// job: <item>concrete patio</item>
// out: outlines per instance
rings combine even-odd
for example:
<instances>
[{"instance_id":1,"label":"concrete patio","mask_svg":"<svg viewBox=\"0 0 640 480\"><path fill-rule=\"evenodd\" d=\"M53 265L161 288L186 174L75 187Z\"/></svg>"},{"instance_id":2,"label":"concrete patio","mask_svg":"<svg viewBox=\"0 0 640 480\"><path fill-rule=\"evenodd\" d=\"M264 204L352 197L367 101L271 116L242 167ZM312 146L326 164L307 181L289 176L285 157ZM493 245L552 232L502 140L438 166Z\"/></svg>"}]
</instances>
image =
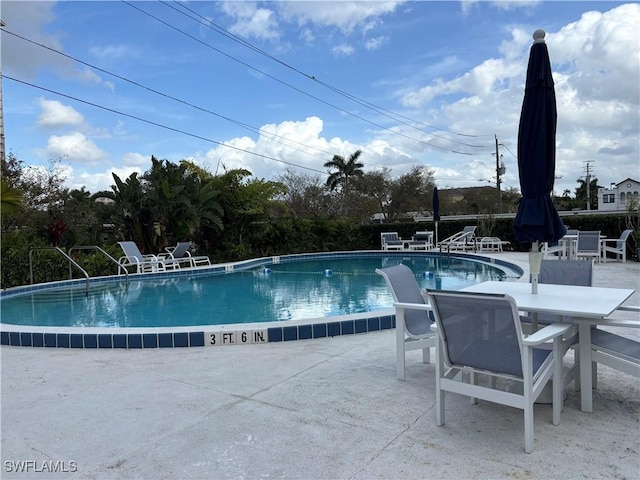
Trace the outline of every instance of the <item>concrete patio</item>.
<instances>
[{"instance_id":1,"label":"concrete patio","mask_svg":"<svg viewBox=\"0 0 640 480\"><path fill-rule=\"evenodd\" d=\"M569 390L559 427L551 424L551 405L535 405L535 446L532 454L524 453L522 411L485 402L472 406L467 398L447 394L447 424L438 428L435 423L434 364L421 364L419 351L408 356L407 380L396 380L394 331L379 332L312 340L212 348L132 350L84 350L1 347L1 437L2 478L143 479L419 479L524 478L547 479L601 478L640 479L640 380L600 365L593 413L580 412L579 393ZM595 264L594 285L637 289L629 304L640 305L640 262ZM525 267L526 253L495 254ZM614 329L618 333L640 340L640 329ZM637 314L626 312L619 316L637 319Z\"/></svg>"}]
</instances>

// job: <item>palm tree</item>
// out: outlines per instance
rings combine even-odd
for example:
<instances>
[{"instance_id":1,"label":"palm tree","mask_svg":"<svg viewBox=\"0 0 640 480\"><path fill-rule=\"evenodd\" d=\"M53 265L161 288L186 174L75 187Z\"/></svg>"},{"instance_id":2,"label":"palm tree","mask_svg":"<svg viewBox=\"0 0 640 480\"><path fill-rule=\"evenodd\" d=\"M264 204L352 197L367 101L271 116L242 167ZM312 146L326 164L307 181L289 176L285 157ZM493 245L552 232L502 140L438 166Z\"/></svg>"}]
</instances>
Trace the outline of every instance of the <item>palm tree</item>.
<instances>
[{"instance_id":1,"label":"palm tree","mask_svg":"<svg viewBox=\"0 0 640 480\"><path fill-rule=\"evenodd\" d=\"M344 194L349 191L349 181L351 177L359 177L363 175L362 169L365 165L357 161L362 152L361 150L358 150L350 155L348 160L339 155L334 155L333 159L325 163L324 167L337 170L330 173L327 179L326 185L333 191L340 185Z\"/></svg>"}]
</instances>

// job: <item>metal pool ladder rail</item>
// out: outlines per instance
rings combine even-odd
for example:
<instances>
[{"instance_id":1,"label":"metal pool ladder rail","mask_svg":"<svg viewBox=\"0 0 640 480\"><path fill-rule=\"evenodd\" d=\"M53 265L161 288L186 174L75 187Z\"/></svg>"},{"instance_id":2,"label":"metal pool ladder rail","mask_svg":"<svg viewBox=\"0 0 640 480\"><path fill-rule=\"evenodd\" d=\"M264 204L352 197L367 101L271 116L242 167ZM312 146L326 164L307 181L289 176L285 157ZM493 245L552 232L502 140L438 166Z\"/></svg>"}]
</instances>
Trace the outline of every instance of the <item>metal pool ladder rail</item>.
<instances>
[{"instance_id":1,"label":"metal pool ladder rail","mask_svg":"<svg viewBox=\"0 0 640 480\"><path fill-rule=\"evenodd\" d=\"M30 249L29 254L30 284L33 284L33 252L47 250L56 251L66 258L69 263L69 278L72 279L72 265L81 271L85 278L86 282L86 294L88 297L89 289L89 275L69 254L74 250L97 250L104 254L108 259L115 263L118 267L118 272L124 269L126 286L128 288L129 283L128 272L120 263L100 247L94 245L92 246L78 246L70 248L68 254L58 247L35 247Z\"/></svg>"}]
</instances>

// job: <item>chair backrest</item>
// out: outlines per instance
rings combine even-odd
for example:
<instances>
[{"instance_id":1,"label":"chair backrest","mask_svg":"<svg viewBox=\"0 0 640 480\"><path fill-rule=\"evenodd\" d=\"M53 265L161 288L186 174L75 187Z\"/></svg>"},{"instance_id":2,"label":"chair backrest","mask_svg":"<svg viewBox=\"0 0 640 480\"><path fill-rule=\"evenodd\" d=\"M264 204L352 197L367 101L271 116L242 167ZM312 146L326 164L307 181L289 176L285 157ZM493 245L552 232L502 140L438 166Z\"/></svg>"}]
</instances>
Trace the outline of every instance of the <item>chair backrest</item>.
<instances>
[{"instance_id":1,"label":"chair backrest","mask_svg":"<svg viewBox=\"0 0 640 480\"><path fill-rule=\"evenodd\" d=\"M191 241L187 241L185 242L178 242L176 247L175 247L171 253L174 258L180 258L184 257L190 247L192 243Z\"/></svg>"},{"instance_id":2,"label":"chair backrest","mask_svg":"<svg viewBox=\"0 0 640 480\"><path fill-rule=\"evenodd\" d=\"M138 247L136 243L132 241L124 241L122 242L118 242L124 253L127 257L136 259L140 262L144 262L143 256Z\"/></svg>"},{"instance_id":3,"label":"chair backrest","mask_svg":"<svg viewBox=\"0 0 640 480\"><path fill-rule=\"evenodd\" d=\"M600 231L578 231L577 238L576 250L579 252L595 252L599 251L600 237Z\"/></svg>"},{"instance_id":4,"label":"chair backrest","mask_svg":"<svg viewBox=\"0 0 640 480\"><path fill-rule=\"evenodd\" d=\"M475 232L477 228L477 226L465 226L463 230L463 233L469 233L473 235Z\"/></svg>"},{"instance_id":5,"label":"chair backrest","mask_svg":"<svg viewBox=\"0 0 640 480\"><path fill-rule=\"evenodd\" d=\"M445 363L450 366L475 368L501 374L522 377L522 334L517 307L514 300L507 295L500 295L452 291L436 291L428 290L429 302L433 309L443 348Z\"/></svg>"},{"instance_id":6,"label":"chair backrest","mask_svg":"<svg viewBox=\"0 0 640 480\"><path fill-rule=\"evenodd\" d=\"M555 260L542 260L538 279L539 283L548 284L584 286L592 286L593 280L593 260L565 260L561 261Z\"/></svg>"},{"instance_id":7,"label":"chair backrest","mask_svg":"<svg viewBox=\"0 0 640 480\"><path fill-rule=\"evenodd\" d=\"M623 231L620 237L616 243L616 249L621 250L623 250L626 246L626 241L627 243L628 238L633 231L633 230L629 229L624 231Z\"/></svg>"},{"instance_id":8,"label":"chair backrest","mask_svg":"<svg viewBox=\"0 0 640 480\"><path fill-rule=\"evenodd\" d=\"M376 273L380 274L385 280L395 302L421 304L426 304L425 300L417 283L416 278L412 270L407 266L403 264L379 269L376 269ZM413 335L421 335L427 332L431 322L427 311L415 310L406 309L405 312L405 326L408 332Z\"/></svg>"},{"instance_id":9,"label":"chair backrest","mask_svg":"<svg viewBox=\"0 0 640 480\"><path fill-rule=\"evenodd\" d=\"M565 235L576 236L578 234L578 230L576 229L567 229Z\"/></svg>"},{"instance_id":10,"label":"chair backrest","mask_svg":"<svg viewBox=\"0 0 640 480\"><path fill-rule=\"evenodd\" d=\"M413 240L416 241L428 241L430 237L430 232L426 231L417 231L413 236Z\"/></svg>"},{"instance_id":11,"label":"chair backrest","mask_svg":"<svg viewBox=\"0 0 640 480\"><path fill-rule=\"evenodd\" d=\"M395 241L399 241L398 233L396 232L382 232L381 235L381 239L383 246L386 242Z\"/></svg>"}]
</instances>

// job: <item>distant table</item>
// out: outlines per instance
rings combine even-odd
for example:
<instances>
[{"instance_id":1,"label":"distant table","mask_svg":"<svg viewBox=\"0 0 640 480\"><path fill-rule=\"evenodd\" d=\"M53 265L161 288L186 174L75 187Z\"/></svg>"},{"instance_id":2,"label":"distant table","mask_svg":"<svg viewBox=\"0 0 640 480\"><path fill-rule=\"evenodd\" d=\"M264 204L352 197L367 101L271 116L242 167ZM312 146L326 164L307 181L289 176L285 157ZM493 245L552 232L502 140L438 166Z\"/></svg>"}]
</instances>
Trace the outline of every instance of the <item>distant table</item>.
<instances>
[{"instance_id":1,"label":"distant table","mask_svg":"<svg viewBox=\"0 0 640 480\"><path fill-rule=\"evenodd\" d=\"M489 281L466 287L461 290L470 292L507 294L515 299L519 309L534 313L545 313L570 316L573 322L577 324L579 333L580 378L581 386L581 410L585 412L593 412L592 393L592 360L591 327L597 324L610 315L619 307L634 293L634 289L573 286L568 285L538 284L538 294L531 294L531 284L523 282L507 282Z\"/></svg>"}]
</instances>

